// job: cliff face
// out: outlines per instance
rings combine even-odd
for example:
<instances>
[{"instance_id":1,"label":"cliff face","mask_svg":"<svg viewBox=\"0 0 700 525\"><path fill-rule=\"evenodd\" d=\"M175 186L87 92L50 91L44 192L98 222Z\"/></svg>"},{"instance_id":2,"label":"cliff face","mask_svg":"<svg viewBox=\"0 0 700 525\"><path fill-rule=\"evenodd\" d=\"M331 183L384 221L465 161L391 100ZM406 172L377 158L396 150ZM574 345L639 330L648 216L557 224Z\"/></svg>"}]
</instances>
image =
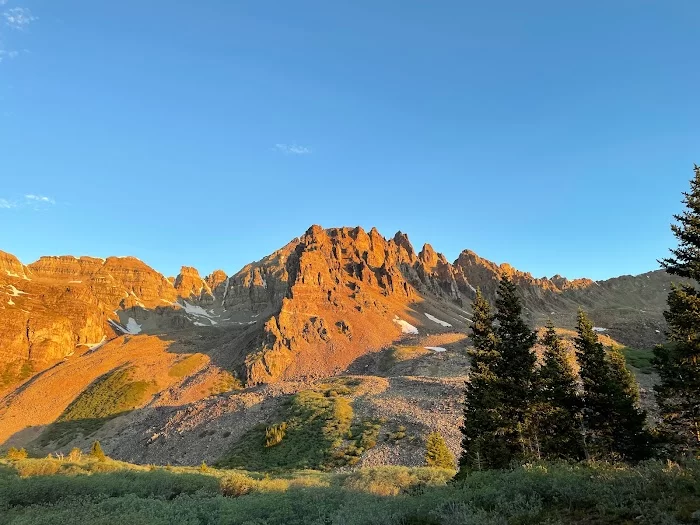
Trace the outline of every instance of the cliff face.
<instances>
[{"instance_id":1,"label":"cliff face","mask_svg":"<svg viewBox=\"0 0 700 525\"><path fill-rule=\"evenodd\" d=\"M325 229L314 225L303 235L258 262L251 263L229 278L221 269L203 278L195 268L183 267L177 277L169 279L134 257L44 257L26 266L10 254L0 251L0 362L22 359L38 363L36 369L73 353L80 345L89 346L121 334L166 334L175 341L181 331L212 330L227 340L215 349L226 363L250 383L272 382L280 379L325 376L342 370L364 354L379 349L399 339L407 323L422 334L450 330L467 330L470 304L478 287L493 302L499 280L506 275L515 282L524 300L524 312L532 324L542 324L549 318L562 327L572 326L578 306L588 309L597 325L609 329L616 339L639 346L648 346L663 339L663 311L670 278L662 272L596 282L585 279L570 281L562 277L538 278L504 264L498 265L465 249L453 264L427 244L417 253L403 232L387 239L373 229L368 232L359 227Z\"/></svg>"}]
</instances>

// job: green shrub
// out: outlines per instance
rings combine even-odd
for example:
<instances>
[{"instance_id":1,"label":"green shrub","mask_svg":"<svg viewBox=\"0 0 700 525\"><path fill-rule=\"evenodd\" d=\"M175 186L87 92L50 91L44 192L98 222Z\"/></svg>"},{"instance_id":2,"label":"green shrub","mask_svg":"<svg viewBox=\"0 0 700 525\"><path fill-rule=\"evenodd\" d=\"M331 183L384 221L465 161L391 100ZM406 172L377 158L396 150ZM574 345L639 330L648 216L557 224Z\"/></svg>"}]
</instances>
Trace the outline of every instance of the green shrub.
<instances>
[{"instance_id":1,"label":"green shrub","mask_svg":"<svg viewBox=\"0 0 700 525\"><path fill-rule=\"evenodd\" d=\"M287 422L283 422L278 424L267 427L265 434L265 447L269 447L277 445L282 441L286 432L287 428Z\"/></svg>"},{"instance_id":2,"label":"green shrub","mask_svg":"<svg viewBox=\"0 0 700 525\"><path fill-rule=\"evenodd\" d=\"M99 461L106 461L107 457L103 450L99 441L95 441L91 448L91 456Z\"/></svg>"},{"instance_id":3,"label":"green shrub","mask_svg":"<svg viewBox=\"0 0 700 525\"><path fill-rule=\"evenodd\" d=\"M353 416L353 411L349 400L343 396L331 397L326 395L326 391L306 390L292 396L279 415L286 425L283 431L262 425L254 428L245 434L218 463L219 467L240 468L251 470L298 469L314 468L327 469L333 467L333 451L342 445L344 439L348 436ZM266 445L275 441L274 435L282 436L281 440L273 446Z\"/></svg>"},{"instance_id":4,"label":"green shrub","mask_svg":"<svg viewBox=\"0 0 700 525\"><path fill-rule=\"evenodd\" d=\"M448 469L455 469L455 464L454 457L447 446L441 434L437 432L433 432L428 436L426 444L426 455L425 457L427 466Z\"/></svg>"},{"instance_id":5,"label":"green shrub","mask_svg":"<svg viewBox=\"0 0 700 525\"><path fill-rule=\"evenodd\" d=\"M27 451L23 448L18 449L12 446L6 453L6 458L12 460L16 460L27 459L28 455Z\"/></svg>"}]
</instances>

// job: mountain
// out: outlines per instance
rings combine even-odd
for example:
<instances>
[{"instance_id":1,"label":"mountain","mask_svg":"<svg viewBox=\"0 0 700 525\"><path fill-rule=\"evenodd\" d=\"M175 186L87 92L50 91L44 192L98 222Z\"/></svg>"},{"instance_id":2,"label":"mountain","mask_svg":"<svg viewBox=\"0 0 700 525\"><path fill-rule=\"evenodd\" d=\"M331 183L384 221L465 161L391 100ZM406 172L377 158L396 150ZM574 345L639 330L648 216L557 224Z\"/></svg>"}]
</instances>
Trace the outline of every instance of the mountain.
<instances>
[{"instance_id":1,"label":"mountain","mask_svg":"<svg viewBox=\"0 0 700 525\"><path fill-rule=\"evenodd\" d=\"M376 229L313 227L275 252L228 277L221 269L203 278L195 268L183 266L178 276L169 279L134 257L44 257L26 266L9 253L0 252L0 444L32 444L39 450L61 450L98 435L110 452L135 461L152 462L217 460L216 453L283 410L285 396L326 383L331 376L354 373L355 410L368 420L398 420L418 433L439 427L453 448L457 449L460 392L469 363L464 354L471 302L478 287L493 301L498 280L506 274L518 285L530 323L540 325L550 317L561 328L573 327L577 307L585 307L609 340L645 348L663 339L663 311L671 278L662 271L601 281L535 278L508 265L497 265L465 249L452 264L427 244L417 253L404 233L385 239ZM380 462L377 449L362 460ZM204 435L211 448L197 446ZM382 453L397 458L389 448Z\"/></svg>"}]
</instances>

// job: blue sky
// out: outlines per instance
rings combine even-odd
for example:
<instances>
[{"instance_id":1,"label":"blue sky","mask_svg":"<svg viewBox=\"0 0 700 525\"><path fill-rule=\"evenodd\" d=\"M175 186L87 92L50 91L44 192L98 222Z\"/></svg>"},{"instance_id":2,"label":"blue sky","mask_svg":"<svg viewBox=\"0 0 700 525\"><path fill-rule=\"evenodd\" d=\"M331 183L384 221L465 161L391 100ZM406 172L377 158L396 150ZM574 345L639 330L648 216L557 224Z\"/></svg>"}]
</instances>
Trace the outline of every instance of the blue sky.
<instances>
[{"instance_id":1,"label":"blue sky","mask_svg":"<svg viewBox=\"0 0 700 525\"><path fill-rule=\"evenodd\" d=\"M700 5L696 0L650 1L417 1L185 1L0 0L0 247L29 263L42 254L135 255L166 274L176 274L180 265L197 266L203 274L219 267L230 273L280 247L313 224L376 226L386 236L406 231L417 249L426 241L453 260L465 248L537 275L602 278L651 270L674 242L668 225L700 157L700 41L697 36Z\"/></svg>"}]
</instances>

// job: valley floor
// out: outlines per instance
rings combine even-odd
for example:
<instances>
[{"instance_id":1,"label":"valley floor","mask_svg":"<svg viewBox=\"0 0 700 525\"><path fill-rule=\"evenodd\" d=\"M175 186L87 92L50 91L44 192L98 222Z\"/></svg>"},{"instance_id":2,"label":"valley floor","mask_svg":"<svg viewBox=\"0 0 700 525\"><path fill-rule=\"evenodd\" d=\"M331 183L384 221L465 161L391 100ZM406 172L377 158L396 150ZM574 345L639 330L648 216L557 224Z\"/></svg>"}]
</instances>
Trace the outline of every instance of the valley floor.
<instances>
[{"instance_id":1,"label":"valley floor","mask_svg":"<svg viewBox=\"0 0 700 525\"><path fill-rule=\"evenodd\" d=\"M450 482L454 471L426 468L390 467L366 468L344 473L310 471L270 474L209 468L140 466L111 460L43 458L0 461L0 523L8 525L33 524L102 524L127 523L131 525L202 524L281 525L438 524L452 525L541 524L640 524L655 525L697 523L700 519L700 461L679 464L650 461L633 467L603 464L586 465L544 464L524 466L511 471L476 472L461 482Z\"/></svg>"}]
</instances>

